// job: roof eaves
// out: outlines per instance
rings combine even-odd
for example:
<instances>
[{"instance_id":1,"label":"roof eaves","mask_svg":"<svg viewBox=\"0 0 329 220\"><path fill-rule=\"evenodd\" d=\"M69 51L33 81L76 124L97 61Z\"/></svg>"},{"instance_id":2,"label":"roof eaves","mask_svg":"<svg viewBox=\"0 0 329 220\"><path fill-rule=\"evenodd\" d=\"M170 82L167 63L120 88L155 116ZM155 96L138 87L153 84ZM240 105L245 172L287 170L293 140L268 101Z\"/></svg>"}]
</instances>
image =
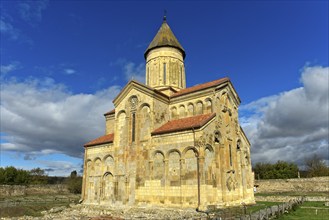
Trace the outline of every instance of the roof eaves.
<instances>
[{"instance_id":1,"label":"roof eaves","mask_svg":"<svg viewBox=\"0 0 329 220\"><path fill-rule=\"evenodd\" d=\"M208 118L201 122L195 125L189 127L177 128L168 129L163 131L157 131L159 132L154 131L150 134L153 136L154 135L158 135L170 133L175 132L180 132L189 130L198 129L204 126L205 125L216 116L216 113L212 113Z\"/></svg>"}]
</instances>

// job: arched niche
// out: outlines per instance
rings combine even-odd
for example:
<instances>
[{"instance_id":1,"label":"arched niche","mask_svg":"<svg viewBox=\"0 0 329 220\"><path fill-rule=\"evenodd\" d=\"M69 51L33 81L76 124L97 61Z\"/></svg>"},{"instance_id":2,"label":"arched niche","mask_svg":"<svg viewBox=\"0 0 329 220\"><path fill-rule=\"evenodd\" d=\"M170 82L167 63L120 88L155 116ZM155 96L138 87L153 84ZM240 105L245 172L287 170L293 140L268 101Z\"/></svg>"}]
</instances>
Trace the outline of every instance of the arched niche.
<instances>
[{"instance_id":1,"label":"arched niche","mask_svg":"<svg viewBox=\"0 0 329 220\"><path fill-rule=\"evenodd\" d=\"M123 111L122 111L118 113L117 119L117 123L118 129L117 129L119 140L119 146L121 147L125 146L125 145L127 141L127 130L126 113Z\"/></svg>"},{"instance_id":2,"label":"arched niche","mask_svg":"<svg viewBox=\"0 0 329 220\"><path fill-rule=\"evenodd\" d=\"M140 116L139 122L140 126L140 140L147 140L150 136L151 130L150 132L151 122L151 115L150 117L151 111L149 105L145 104L141 107L139 116Z\"/></svg>"},{"instance_id":3,"label":"arched niche","mask_svg":"<svg viewBox=\"0 0 329 220\"><path fill-rule=\"evenodd\" d=\"M187 109L188 115L189 116L193 116L194 114L194 110L195 112L193 103L189 103L187 108L188 110Z\"/></svg>"},{"instance_id":4,"label":"arched niche","mask_svg":"<svg viewBox=\"0 0 329 220\"><path fill-rule=\"evenodd\" d=\"M181 118L186 116L186 110L184 105L180 105L179 108L179 117Z\"/></svg>"},{"instance_id":5,"label":"arched niche","mask_svg":"<svg viewBox=\"0 0 329 220\"><path fill-rule=\"evenodd\" d=\"M204 112L205 114L210 113L212 113L213 109L212 111L212 100L209 98L205 100L205 105Z\"/></svg>"},{"instance_id":6,"label":"arched niche","mask_svg":"<svg viewBox=\"0 0 329 220\"><path fill-rule=\"evenodd\" d=\"M180 178L181 172L180 161L181 157L180 152L176 150L171 150L173 151L168 152L168 180L170 184L170 186L180 186Z\"/></svg>"},{"instance_id":7,"label":"arched niche","mask_svg":"<svg viewBox=\"0 0 329 220\"><path fill-rule=\"evenodd\" d=\"M162 180L164 176L165 167L164 166L164 154L162 152L156 151L153 157L153 179L156 180Z\"/></svg>"},{"instance_id":8,"label":"arched niche","mask_svg":"<svg viewBox=\"0 0 329 220\"><path fill-rule=\"evenodd\" d=\"M203 114L203 102L202 101L198 101L196 104L196 114L198 115Z\"/></svg>"},{"instance_id":9,"label":"arched niche","mask_svg":"<svg viewBox=\"0 0 329 220\"><path fill-rule=\"evenodd\" d=\"M112 173L110 172L106 172L103 177L102 191L103 193L103 200L110 202L114 202L114 178Z\"/></svg>"},{"instance_id":10,"label":"arched niche","mask_svg":"<svg viewBox=\"0 0 329 220\"><path fill-rule=\"evenodd\" d=\"M171 113L171 119L176 119L178 114L177 113L177 108L176 107L172 107L170 111Z\"/></svg>"}]
</instances>

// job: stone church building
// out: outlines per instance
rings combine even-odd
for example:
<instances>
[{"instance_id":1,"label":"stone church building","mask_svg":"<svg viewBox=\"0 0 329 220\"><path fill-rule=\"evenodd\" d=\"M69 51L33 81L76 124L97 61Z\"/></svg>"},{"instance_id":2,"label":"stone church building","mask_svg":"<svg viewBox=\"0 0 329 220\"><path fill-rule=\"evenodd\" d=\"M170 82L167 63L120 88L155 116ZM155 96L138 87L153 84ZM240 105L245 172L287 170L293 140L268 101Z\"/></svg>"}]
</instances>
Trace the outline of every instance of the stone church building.
<instances>
[{"instance_id":1,"label":"stone church building","mask_svg":"<svg viewBox=\"0 0 329 220\"><path fill-rule=\"evenodd\" d=\"M84 204L119 205L138 205L147 204L159 206L182 207L189 207L205 209L209 206L215 206L219 207L254 203L253 186L253 177L250 158L250 144L238 121L238 108L240 104L240 99L229 78L223 78L186 88L186 77L184 63L185 51L169 27L164 16L163 22L156 35L144 53L146 64L146 84L132 80L126 85L113 101L115 108L104 114L106 126L105 135L89 142L84 145L85 150L82 199Z\"/></svg>"}]
</instances>

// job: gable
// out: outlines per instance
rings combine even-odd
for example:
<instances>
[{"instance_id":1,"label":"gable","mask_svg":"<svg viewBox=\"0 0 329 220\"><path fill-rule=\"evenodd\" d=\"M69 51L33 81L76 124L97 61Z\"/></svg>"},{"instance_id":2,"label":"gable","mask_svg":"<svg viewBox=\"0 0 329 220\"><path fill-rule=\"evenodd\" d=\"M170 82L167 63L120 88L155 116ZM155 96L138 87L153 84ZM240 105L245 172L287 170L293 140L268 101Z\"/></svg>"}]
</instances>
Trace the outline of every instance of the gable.
<instances>
[{"instance_id":1,"label":"gable","mask_svg":"<svg viewBox=\"0 0 329 220\"><path fill-rule=\"evenodd\" d=\"M138 82L134 80L131 80L121 91L113 101L113 102L116 108L117 107L123 99L127 97L132 90L135 90L153 98L167 102L169 101L169 97L157 90L145 85Z\"/></svg>"}]
</instances>

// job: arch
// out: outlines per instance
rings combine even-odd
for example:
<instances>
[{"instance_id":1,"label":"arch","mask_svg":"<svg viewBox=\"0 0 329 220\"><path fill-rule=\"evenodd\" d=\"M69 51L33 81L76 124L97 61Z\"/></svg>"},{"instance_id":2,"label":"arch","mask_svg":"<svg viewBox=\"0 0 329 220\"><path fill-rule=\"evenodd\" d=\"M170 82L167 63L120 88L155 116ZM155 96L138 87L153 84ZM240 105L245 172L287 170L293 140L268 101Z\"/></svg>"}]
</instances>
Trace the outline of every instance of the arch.
<instances>
[{"instance_id":1,"label":"arch","mask_svg":"<svg viewBox=\"0 0 329 220\"><path fill-rule=\"evenodd\" d=\"M115 118L119 119L119 117L123 112L126 116L126 111L125 110L121 110L117 113L117 117Z\"/></svg>"},{"instance_id":2,"label":"arch","mask_svg":"<svg viewBox=\"0 0 329 220\"><path fill-rule=\"evenodd\" d=\"M185 158L186 152L190 150L193 150L197 157L199 154L199 153L197 149L193 146L189 146L185 148L182 153L182 158Z\"/></svg>"},{"instance_id":3,"label":"arch","mask_svg":"<svg viewBox=\"0 0 329 220\"><path fill-rule=\"evenodd\" d=\"M204 113L212 113L213 112L212 105L212 100L210 98L206 98L208 99L205 99L205 106Z\"/></svg>"},{"instance_id":4,"label":"arch","mask_svg":"<svg viewBox=\"0 0 329 220\"><path fill-rule=\"evenodd\" d=\"M142 103L141 105L140 103L139 110L143 110L141 109L146 106L149 108L150 108L150 105L147 103Z\"/></svg>"},{"instance_id":5,"label":"arch","mask_svg":"<svg viewBox=\"0 0 329 220\"><path fill-rule=\"evenodd\" d=\"M170 186L180 186L181 166L181 156L178 150L173 149L169 151L168 152L168 179Z\"/></svg>"},{"instance_id":6,"label":"arch","mask_svg":"<svg viewBox=\"0 0 329 220\"><path fill-rule=\"evenodd\" d=\"M110 172L105 172L102 178L102 191L101 189L102 195L102 200L109 201L114 201L114 175Z\"/></svg>"},{"instance_id":7,"label":"arch","mask_svg":"<svg viewBox=\"0 0 329 220\"><path fill-rule=\"evenodd\" d=\"M164 154L160 151L155 151L155 153L153 159L153 178L156 180L162 180L164 176L165 172L164 159Z\"/></svg>"},{"instance_id":8,"label":"arch","mask_svg":"<svg viewBox=\"0 0 329 220\"><path fill-rule=\"evenodd\" d=\"M155 155L158 153L162 154L162 155L165 160L165 154L160 150L155 150L152 155L152 159L154 159Z\"/></svg>"},{"instance_id":9,"label":"arch","mask_svg":"<svg viewBox=\"0 0 329 220\"><path fill-rule=\"evenodd\" d=\"M181 117L185 117L186 113L186 110L184 105L180 105L179 108L179 116Z\"/></svg>"},{"instance_id":10,"label":"arch","mask_svg":"<svg viewBox=\"0 0 329 220\"><path fill-rule=\"evenodd\" d=\"M118 137L120 137L119 142L119 146L122 147L126 145L127 141L127 125L126 112L122 110L122 111L119 112L117 118L117 125Z\"/></svg>"},{"instance_id":11,"label":"arch","mask_svg":"<svg viewBox=\"0 0 329 220\"><path fill-rule=\"evenodd\" d=\"M101 173L102 167L102 162L100 157L96 157L94 161L94 172L95 176L100 176L102 172Z\"/></svg>"},{"instance_id":12,"label":"arch","mask_svg":"<svg viewBox=\"0 0 329 220\"><path fill-rule=\"evenodd\" d=\"M88 162L94 163L93 162L91 159L87 159L85 163L86 164L88 164Z\"/></svg>"},{"instance_id":13,"label":"arch","mask_svg":"<svg viewBox=\"0 0 329 220\"><path fill-rule=\"evenodd\" d=\"M213 147L209 144L207 144L205 148L205 150L209 149L208 150L213 153L214 151Z\"/></svg>"},{"instance_id":14,"label":"arch","mask_svg":"<svg viewBox=\"0 0 329 220\"><path fill-rule=\"evenodd\" d=\"M188 103L187 108L188 116L193 116L194 114L194 107L193 103Z\"/></svg>"},{"instance_id":15,"label":"arch","mask_svg":"<svg viewBox=\"0 0 329 220\"><path fill-rule=\"evenodd\" d=\"M103 174L103 178L108 175L110 175L114 176L112 172L108 171L107 171Z\"/></svg>"},{"instance_id":16,"label":"arch","mask_svg":"<svg viewBox=\"0 0 329 220\"><path fill-rule=\"evenodd\" d=\"M169 152L166 153L166 157L164 158L169 158L170 153L175 152L177 152L179 155L181 159L181 155L182 155L180 151L177 149L171 149L167 151Z\"/></svg>"},{"instance_id":17,"label":"arch","mask_svg":"<svg viewBox=\"0 0 329 220\"><path fill-rule=\"evenodd\" d=\"M237 150L241 150L242 148L242 143L240 139L238 139L237 142Z\"/></svg>"},{"instance_id":18,"label":"arch","mask_svg":"<svg viewBox=\"0 0 329 220\"><path fill-rule=\"evenodd\" d=\"M198 198L198 161L196 151L197 150L193 147L187 147L184 156L184 162L183 166L184 170L184 175L182 179L184 185L189 185L191 188L191 190L188 197L186 199L185 197L185 202L191 204L197 204Z\"/></svg>"},{"instance_id":19,"label":"arch","mask_svg":"<svg viewBox=\"0 0 329 220\"><path fill-rule=\"evenodd\" d=\"M220 144L222 139L222 136L220 131L219 130L215 130L214 133L214 142Z\"/></svg>"},{"instance_id":20,"label":"arch","mask_svg":"<svg viewBox=\"0 0 329 220\"><path fill-rule=\"evenodd\" d=\"M197 101L196 104L196 115L203 114L203 102L201 101Z\"/></svg>"},{"instance_id":21,"label":"arch","mask_svg":"<svg viewBox=\"0 0 329 220\"><path fill-rule=\"evenodd\" d=\"M171 119L176 119L177 117L177 109L175 106L171 108Z\"/></svg>"},{"instance_id":22,"label":"arch","mask_svg":"<svg viewBox=\"0 0 329 220\"><path fill-rule=\"evenodd\" d=\"M93 163L97 162L95 161L98 160L102 161L100 157L96 157L93 159Z\"/></svg>"},{"instance_id":23,"label":"arch","mask_svg":"<svg viewBox=\"0 0 329 220\"><path fill-rule=\"evenodd\" d=\"M145 140L149 138L151 133L150 129L151 125L151 118L150 116L151 110L148 104L143 103L143 104L140 109L139 114L139 120L137 121L141 122L139 124L140 135L139 133L140 140Z\"/></svg>"},{"instance_id":24,"label":"arch","mask_svg":"<svg viewBox=\"0 0 329 220\"><path fill-rule=\"evenodd\" d=\"M110 156L114 161L114 157L110 154L108 154L104 156L102 161L105 162L107 158L108 159Z\"/></svg>"},{"instance_id":25,"label":"arch","mask_svg":"<svg viewBox=\"0 0 329 220\"><path fill-rule=\"evenodd\" d=\"M213 149L211 145L207 145L204 152L205 159L204 160L204 170L205 180L207 185L217 185L213 182L216 181L216 177L215 166L214 162L215 156Z\"/></svg>"},{"instance_id":26,"label":"arch","mask_svg":"<svg viewBox=\"0 0 329 220\"><path fill-rule=\"evenodd\" d=\"M105 167L107 172L109 172L109 170L113 171L114 169L115 164L113 156L109 154L110 155L107 155L105 156L103 161L104 167Z\"/></svg>"},{"instance_id":27,"label":"arch","mask_svg":"<svg viewBox=\"0 0 329 220\"><path fill-rule=\"evenodd\" d=\"M88 187L85 187L86 199L88 201L92 199L92 194L93 192L91 191L91 187L93 183L93 177L92 177L94 169L93 171L93 161L90 159L89 158L86 162L86 174L85 172L86 176L86 186Z\"/></svg>"}]
</instances>

